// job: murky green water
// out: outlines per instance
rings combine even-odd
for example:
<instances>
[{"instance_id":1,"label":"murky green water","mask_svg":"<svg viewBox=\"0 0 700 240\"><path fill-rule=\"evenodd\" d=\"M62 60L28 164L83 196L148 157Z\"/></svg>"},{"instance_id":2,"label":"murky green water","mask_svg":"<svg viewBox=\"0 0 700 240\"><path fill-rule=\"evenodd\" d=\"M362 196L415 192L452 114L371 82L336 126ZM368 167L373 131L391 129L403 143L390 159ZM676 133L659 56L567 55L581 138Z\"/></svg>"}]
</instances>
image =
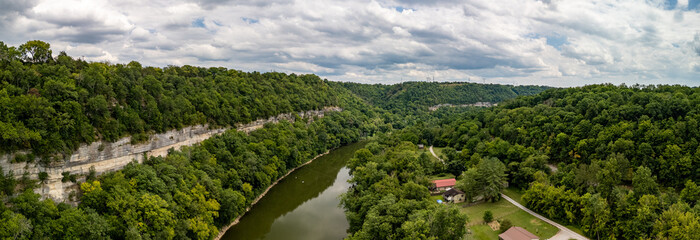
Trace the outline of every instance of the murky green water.
<instances>
[{"instance_id":1,"label":"murky green water","mask_svg":"<svg viewBox=\"0 0 700 240\"><path fill-rule=\"evenodd\" d=\"M292 173L275 186L247 213L243 216L238 224L230 228L221 239L229 240L282 239L286 240L297 239L311 240L316 239L342 239L347 235L346 231L349 226L342 209L339 205L339 196L346 191L349 185L346 181L350 178L348 169L344 167L355 151L363 147L364 143L357 143L337 149Z\"/></svg>"}]
</instances>

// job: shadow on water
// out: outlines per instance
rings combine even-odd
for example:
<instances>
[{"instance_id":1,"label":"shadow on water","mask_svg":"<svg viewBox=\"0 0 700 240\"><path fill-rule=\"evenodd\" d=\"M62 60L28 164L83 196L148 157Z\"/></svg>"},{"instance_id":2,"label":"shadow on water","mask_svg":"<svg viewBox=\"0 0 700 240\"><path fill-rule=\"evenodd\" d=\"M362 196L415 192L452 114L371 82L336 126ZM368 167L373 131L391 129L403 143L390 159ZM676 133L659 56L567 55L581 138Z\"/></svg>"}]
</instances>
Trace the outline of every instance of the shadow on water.
<instances>
[{"instance_id":1,"label":"shadow on water","mask_svg":"<svg viewBox=\"0 0 700 240\"><path fill-rule=\"evenodd\" d=\"M348 169L344 167L346 163L353 155L355 151L363 147L365 143L355 143L332 151L328 154L317 159L313 162L295 171L282 180L275 186L247 213L243 216L238 224L230 228L223 236L223 240L242 239L340 239L345 237L348 226L343 210L339 205L339 195L345 192L350 185L346 181L350 178Z\"/></svg>"}]
</instances>

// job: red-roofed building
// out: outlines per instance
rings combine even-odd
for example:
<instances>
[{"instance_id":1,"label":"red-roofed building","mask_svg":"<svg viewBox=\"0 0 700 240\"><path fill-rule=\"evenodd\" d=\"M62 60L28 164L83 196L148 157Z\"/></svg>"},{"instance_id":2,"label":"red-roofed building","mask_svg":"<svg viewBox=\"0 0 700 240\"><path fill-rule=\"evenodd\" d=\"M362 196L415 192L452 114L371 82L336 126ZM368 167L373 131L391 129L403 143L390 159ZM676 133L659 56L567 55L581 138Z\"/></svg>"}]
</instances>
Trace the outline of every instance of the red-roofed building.
<instances>
[{"instance_id":1,"label":"red-roofed building","mask_svg":"<svg viewBox=\"0 0 700 240\"><path fill-rule=\"evenodd\" d=\"M454 178L450 178L452 179L448 179L434 180L432 181L433 185L434 191L444 191L455 186L456 182L456 179Z\"/></svg>"},{"instance_id":2,"label":"red-roofed building","mask_svg":"<svg viewBox=\"0 0 700 240\"><path fill-rule=\"evenodd\" d=\"M539 237L520 227L514 227L516 226L509 228L508 230L503 233L499 235L499 240L539 240Z\"/></svg>"}]
</instances>

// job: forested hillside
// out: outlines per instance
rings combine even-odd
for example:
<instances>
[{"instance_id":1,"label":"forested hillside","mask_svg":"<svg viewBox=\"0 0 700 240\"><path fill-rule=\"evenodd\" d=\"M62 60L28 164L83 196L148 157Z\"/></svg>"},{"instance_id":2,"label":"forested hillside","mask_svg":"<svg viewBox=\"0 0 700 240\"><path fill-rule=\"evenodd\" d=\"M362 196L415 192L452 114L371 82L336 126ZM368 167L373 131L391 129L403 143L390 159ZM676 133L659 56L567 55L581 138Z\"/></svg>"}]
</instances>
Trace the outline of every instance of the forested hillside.
<instances>
[{"instance_id":1,"label":"forested hillside","mask_svg":"<svg viewBox=\"0 0 700 240\"><path fill-rule=\"evenodd\" d=\"M36 155L48 161L52 158L60 159L83 143L88 143L99 140L112 141L128 135L135 141L147 140L149 134L199 124L208 124L218 126L229 126L279 114L315 109L338 104L338 93L324 81L314 75L301 75L278 73L250 73L224 68L205 68L188 66L159 68L141 66L137 61L126 64L112 64L75 59L62 52L54 59L48 43L39 41L30 41L16 48L0 43L0 153L29 149Z\"/></svg>"},{"instance_id":2,"label":"forested hillside","mask_svg":"<svg viewBox=\"0 0 700 240\"><path fill-rule=\"evenodd\" d=\"M511 186L526 189L523 199L528 207L554 219L580 226L592 238L638 239L643 238L670 239L696 239L700 234L700 188L696 185L700 180L700 152L698 122L700 115L700 89L680 86L632 86L594 85L579 88L551 89L539 94L510 100L496 107L466 114L437 128L414 128L415 132L426 132L435 134L434 144L451 147L444 151L448 158L447 171L458 174L469 169L462 178L471 179L479 175L472 172L483 159L497 158L506 166L507 179ZM471 195L485 194L476 184L463 179L462 186Z\"/></svg>"},{"instance_id":3,"label":"forested hillside","mask_svg":"<svg viewBox=\"0 0 700 240\"><path fill-rule=\"evenodd\" d=\"M246 210L252 201L273 182L293 168L330 149L359 140L363 134L372 134L373 129L362 129L361 123L370 121L366 115L357 110L346 110L342 112L333 112L324 117L308 124L302 121L271 124L248 135L233 130L206 140L202 144L172 152L165 157L152 157L141 164L131 163L122 170L97 177L89 176L81 186L82 193L78 197L79 207L73 207L64 203L57 204L49 199L40 201L40 196L32 191L36 182L13 181L11 176L0 175L0 181L3 185L1 196L6 194L10 196L0 208L0 238L29 239L210 239L216 236L220 227L227 225ZM13 188L25 189L17 195L11 196Z\"/></svg>"},{"instance_id":4,"label":"forested hillside","mask_svg":"<svg viewBox=\"0 0 700 240\"><path fill-rule=\"evenodd\" d=\"M430 199L428 178L453 174L459 179L458 186L470 201L477 197L496 202L506 185L523 191L523 204L545 216L580 228L591 238L614 239L696 239L700 234L700 129L700 89L681 86L631 86L597 85L556 90L546 87L414 82L391 85L370 85L329 82L312 75L246 72L222 68L174 67L143 67L139 63L119 64L87 62L61 54L53 58L48 44L34 40L16 48L0 43L0 154L32 149L32 156L19 155L14 161L27 161L38 155L45 163L61 159L83 143L114 140L130 135L135 142L147 139L150 134L197 124L226 126L283 113L315 109L333 105L345 108L319 119L270 124L248 135L232 130L195 145L100 176L88 175L75 196L77 207L42 199L33 192L40 182L27 174L20 178L0 171L0 238L29 239L211 239L249 206L273 181L322 152L366 138L372 140L349 161L352 186L341 200L350 224L349 239L460 239L464 234L466 217L456 207L440 205ZM441 103L468 104L478 102L500 102L496 108L443 108L430 112L427 108ZM444 163L418 152L417 143L444 147Z\"/></svg>"},{"instance_id":5,"label":"forested hillside","mask_svg":"<svg viewBox=\"0 0 700 240\"><path fill-rule=\"evenodd\" d=\"M348 164L353 176L350 181L353 185L343 196L342 201L350 226L348 239L461 239L466 232L465 224L467 220L467 216L461 213L456 205L443 205L431 200L428 189L430 182L427 177L437 170L441 169L439 161L430 157L425 153L417 154L418 147L414 143L399 140L398 135L389 135L379 134L375 140L367 144L365 148L358 150Z\"/></svg>"},{"instance_id":6,"label":"forested hillside","mask_svg":"<svg viewBox=\"0 0 700 240\"><path fill-rule=\"evenodd\" d=\"M424 82L408 82L391 85L375 84L371 85L345 82L339 82L333 83L344 87L364 99L369 103L400 114L408 114L420 110L427 111L430 106L447 103L452 104L470 104L478 102L489 102L496 103L519 96L536 94L550 87L536 86L512 86L504 85L465 83L446 83Z\"/></svg>"}]
</instances>

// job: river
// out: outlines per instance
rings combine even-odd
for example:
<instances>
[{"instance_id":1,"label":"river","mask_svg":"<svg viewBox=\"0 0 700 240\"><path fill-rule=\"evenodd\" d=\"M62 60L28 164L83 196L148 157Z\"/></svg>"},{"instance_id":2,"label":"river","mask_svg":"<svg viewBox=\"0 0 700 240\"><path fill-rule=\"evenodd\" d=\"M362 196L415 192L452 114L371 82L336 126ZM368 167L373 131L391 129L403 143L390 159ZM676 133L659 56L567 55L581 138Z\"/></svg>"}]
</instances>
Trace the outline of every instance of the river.
<instances>
[{"instance_id":1,"label":"river","mask_svg":"<svg viewBox=\"0 0 700 240\"><path fill-rule=\"evenodd\" d=\"M280 181L255 205L241 218L239 223L228 229L221 239L226 240L253 240L258 239L279 240L303 239L307 240L322 239L342 239L347 235L346 231L349 226L343 210L340 204L339 196L348 189L349 170L345 166L346 162L352 157L355 151L363 147L365 143L355 143L332 151L309 164L295 171Z\"/></svg>"}]
</instances>

